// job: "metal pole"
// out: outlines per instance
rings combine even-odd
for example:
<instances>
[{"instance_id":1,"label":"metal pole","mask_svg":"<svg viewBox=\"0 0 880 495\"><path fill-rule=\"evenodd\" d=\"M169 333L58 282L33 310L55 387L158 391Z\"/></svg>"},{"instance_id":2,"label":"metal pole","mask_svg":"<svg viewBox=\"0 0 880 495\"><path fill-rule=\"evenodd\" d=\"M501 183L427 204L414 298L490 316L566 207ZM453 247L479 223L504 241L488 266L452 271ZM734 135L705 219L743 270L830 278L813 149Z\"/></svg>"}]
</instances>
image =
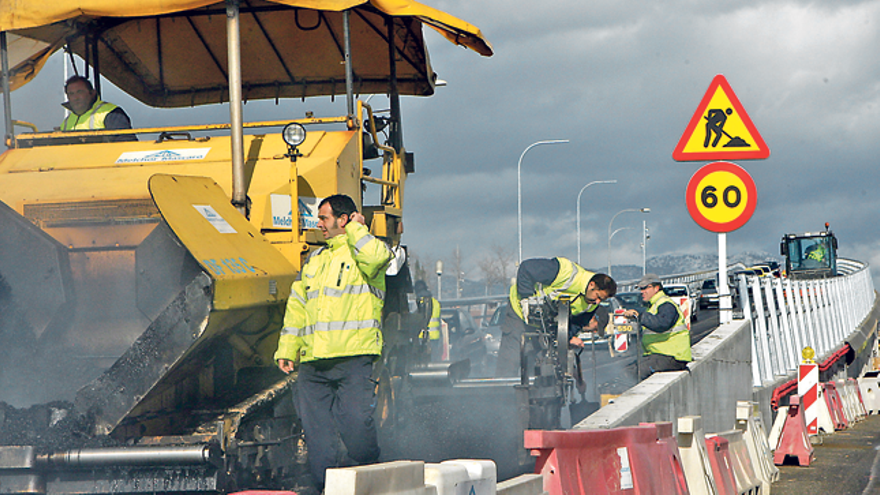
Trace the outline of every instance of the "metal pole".
<instances>
[{"instance_id":1,"label":"metal pole","mask_svg":"<svg viewBox=\"0 0 880 495\"><path fill-rule=\"evenodd\" d=\"M442 276L443 264L441 260L438 260L435 265L435 269L437 277L437 298L438 300L442 299Z\"/></svg>"},{"instance_id":2,"label":"metal pole","mask_svg":"<svg viewBox=\"0 0 880 495\"><path fill-rule=\"evenodd\" d=\"M581 251L580 222L580 203L582 193L589 187L594 184L612 184L617 182L617 180L607 180L603 181L593 181L582 187L577 197L576 209L577 239L577 261L578 265L581 265Z\"/></svg>"},{"instance_id":3,"label":"metal pole","mask_svg":"<svg viewBox=\"0 0 880 495\"><path fill-rule=\"evenodd\" d=\"M98 41L99 35L96 34L89 39L91 39L92 69L94 84L94 88L99 98L102 98L100 68L98 46ZM89 51L89 46L85 48Z\"/></svg>"},{"instance_id":4,"label":"metal pole","mask_svg":"<svg viewBox=\"0 0 880 495\"><path fill-rule=\"evenodd\" d=\"M634 229L633 227L623 227L617 229L613 232L612 232L610 237L609 238L609 250L610 248L610 241L613 237L615 235L620 231ZM609 270L607 274L611 277L611 268L609 264Z\"/></svg>"},{"instance_id":5,"label":"metal pole","mask_svg":"<svg viewBox=\"0 0 880 495\"><path fill-rule=\"evenodd\" d=\"M642 243L643 259L643 276L647 275L646 274L646 253L647 231L646 222L647 221L643 220L643 227L642 231L643 237Z\"/></svg>"},{"instance_id":6,"label":"metal pole","mask_svg":"<svg viewBox=\"0 0 880 495\"><path fill-rule=\"evenodd\" d=\"M228 59L231 142L232 176L232 203L241 214L247 216L246 199L243 142L243 132L240 43L240 23L239 0L226 0L227 24L227 43Z\"/></svg>"},{"instance_id":7,"label":"metal pole","mask_svg":"<svg viewBox=\"0 0 880 495\"><path fill-rule=\"evenodd\" d=\"M121 465L128 466L168 465L173 466L207 464L217 460L218 452L207 445L195 445L193 446L138 446L77 449L50 453L38 456L36 460L38 464L61 466L72 468L90 469L95 467Z\"/></svg>"},{"instance_id":8,"label":"metal pole","mask_svg":"<svg viewBox=\"0 0 880 495\"><path fill-rule=\"evenodd\" d=\"M399 154L403 149L403 138L402 121L396 64L398 56L396 45L396 38L394 29L395 25L395 21L393 16L388 16L387 22L388 26L389 54L389 91L390 113L391 119L389 133L390 144Z\"/></svg>"},{"instance_id":9,"label":"metal pole","mask_svg":"<svg viewBox=\"0 0 880 495\"><path fill-rule=\"evenodd\" d=\"M591 336L591 351L592 371L593 393L595 395L597 402L601 402L601 396L598 390L597 379L597 364L595 350L595 337L596 332L590 332ZM613 315L610 316L613 318Z\"/></svg>"},{"instance_id":10,"label":"metal pole","mask_svg":"<svg viewBox=\"0 0 880 495\"><path fill-rule=\"evenodd\" d=\"M4 142L7 147L14 147L14 131L12 122L11 107L10 84L8 61L7 35L5 31L0 33L0 66L2 66L2 85L4 108L5 136Z\"/></svg>"},{"instance_id":11,"label":"metal pole","mask_svg":"<svg viewBox=\"0 0 880 495\"><path fill-rule=\"evenodd\" d=\"M525 148L519 159L517 169L517 186L518 208L518 266L522 261L522 215L521 192L521 165L523 158L528 151L534 147L541 145L568 143L570 140L542 140L534 143Z\"/></svg>"},{"instance_id":12,"label":"metal pole","mask_svg":"<svg viewBox=\"0 0 880 495\"><path fill-rule=\"evenodd\" d=\"M346 89L347 114L350 118L355 114L355 105L353 91L353 70L351 62L351 39L350 16L350 10L344 10L343 15L344 41L344 61L345 67Z\"/></svg>"},{"instance_id":13,"label":"metal pole","mask_svg":"<svg viewBox=\"0 0 880 495\"><path fill-rule=\"evenodd\" d=\"M719 320L721 324L732 322L732 303L728 284L727 265L727 256L726 233L718 233L718 270L719 278L716 285L719 295Z\"/></svg>"}]
</instances>

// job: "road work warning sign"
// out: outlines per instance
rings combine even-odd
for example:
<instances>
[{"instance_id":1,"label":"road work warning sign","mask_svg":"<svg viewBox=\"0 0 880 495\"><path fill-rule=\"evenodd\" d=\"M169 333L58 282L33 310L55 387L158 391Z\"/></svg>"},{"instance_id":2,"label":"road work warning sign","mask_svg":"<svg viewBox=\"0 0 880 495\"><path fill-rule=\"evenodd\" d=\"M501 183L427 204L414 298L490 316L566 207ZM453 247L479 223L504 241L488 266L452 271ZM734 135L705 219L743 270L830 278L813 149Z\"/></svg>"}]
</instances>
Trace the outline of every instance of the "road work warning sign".
<instances>
[{"instance_id":1,"label":"road work warning sign","mask_svg":"<svg viewBox=\"0 0 880 495\"><path fill-rule=\"evenodd\" d=\"M717 75L713 80L688 125L673 153L673 159L677 161L696 161L766 159L770 155L770 151L723 75Z\"/></svg>"}]
</instances>

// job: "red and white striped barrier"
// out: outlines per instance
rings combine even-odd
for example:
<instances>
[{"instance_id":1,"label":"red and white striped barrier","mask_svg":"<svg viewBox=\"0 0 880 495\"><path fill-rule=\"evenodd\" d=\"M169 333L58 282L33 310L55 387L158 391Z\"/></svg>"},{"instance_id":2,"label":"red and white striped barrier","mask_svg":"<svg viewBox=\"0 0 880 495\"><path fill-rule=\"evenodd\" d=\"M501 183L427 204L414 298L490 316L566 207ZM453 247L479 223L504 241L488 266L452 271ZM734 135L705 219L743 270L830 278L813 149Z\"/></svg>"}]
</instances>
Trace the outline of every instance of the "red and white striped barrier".
<instances>
[{"instance_id":1,"label":"red and white striped barrier","mask_svg":"<svg viewBox=\"0 0 880 495\"><path fill-rule=\"evenodd\" d=\"M798 393L803 410L807 431L809 435L818 435L819 431L818 426L818 411L819 365L812 362L806 362L799 365L798 380Z\"/></svg>"}]
</instances>

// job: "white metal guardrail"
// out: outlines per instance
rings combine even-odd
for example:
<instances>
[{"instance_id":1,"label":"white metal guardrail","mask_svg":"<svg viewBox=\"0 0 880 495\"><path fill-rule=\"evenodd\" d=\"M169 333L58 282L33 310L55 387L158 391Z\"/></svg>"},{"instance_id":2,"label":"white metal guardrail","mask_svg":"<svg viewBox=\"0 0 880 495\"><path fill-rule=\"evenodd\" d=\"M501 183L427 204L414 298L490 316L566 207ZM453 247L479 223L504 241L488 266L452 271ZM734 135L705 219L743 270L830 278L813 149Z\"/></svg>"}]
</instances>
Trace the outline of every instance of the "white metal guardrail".
<instances>
[{"instance_id":1,"label":"white metal guardrail","mask_svg":"<svg viewBox=\"0 0 880 495\"><path fill-rule=\"evenodd\" d=\"M869 313L874 303L874 286L867 263L851 260L839 259L838 268L842 276L818 280L794 280L780 278L739 275L739 305L744 317L752 321L752 367L753 385L758 386L795 371L801 359L801 350L806 346L812 347L820 359L837 349L858 327Z\"/></svg>"}]
</instances>

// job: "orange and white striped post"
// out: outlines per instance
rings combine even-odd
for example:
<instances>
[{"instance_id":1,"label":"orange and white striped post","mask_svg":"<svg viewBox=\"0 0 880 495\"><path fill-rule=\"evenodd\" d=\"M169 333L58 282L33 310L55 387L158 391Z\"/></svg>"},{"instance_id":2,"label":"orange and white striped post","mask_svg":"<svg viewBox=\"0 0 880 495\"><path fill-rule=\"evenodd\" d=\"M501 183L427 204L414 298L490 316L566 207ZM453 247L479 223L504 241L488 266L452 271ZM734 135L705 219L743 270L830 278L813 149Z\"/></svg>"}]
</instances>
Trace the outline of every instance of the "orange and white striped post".
<instances>
[{"instance_id":1,"label":"orange and white striped post","mask_svg":"<svg viewBox=\"0 0 880 495\"><path fill-rule=\"evenodd\" d=\"M802 351L803 362L799 365L798 382L798 392L807 428L808 435L818 435L818 403L819 367L813 360L815 353L813 349L809 347L805 347Z\"/></svg>"}]
</instances>

